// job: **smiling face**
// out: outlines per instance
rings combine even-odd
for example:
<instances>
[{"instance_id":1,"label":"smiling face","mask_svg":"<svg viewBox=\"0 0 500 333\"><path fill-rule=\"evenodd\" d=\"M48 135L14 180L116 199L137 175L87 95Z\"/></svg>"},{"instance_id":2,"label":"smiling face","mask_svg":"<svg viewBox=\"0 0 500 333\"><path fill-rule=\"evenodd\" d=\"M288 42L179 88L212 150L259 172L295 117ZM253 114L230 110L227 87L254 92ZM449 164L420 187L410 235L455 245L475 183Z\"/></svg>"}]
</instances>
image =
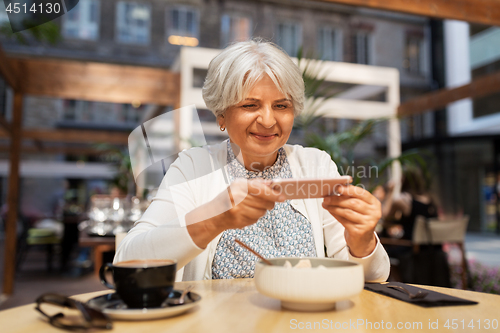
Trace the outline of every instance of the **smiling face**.
<instances>
[{"instance_id":1,"label":"smiling face","mask_svg":"<svg viewBox=\"0 0 500 333\"><path fill-rule=\"evenodd\" d=\"M294 114L294 108L291 100L278 89L270 77L266 73L261 79L257 81L244 100L228 109L223 116L218 117L219 125L226 127L231 142L237 145L241 150L244 165L249 170L262 170L266 167L273 165L276 160L278 151L287 141L293 128Z\"/></svg>"}]
</instances>

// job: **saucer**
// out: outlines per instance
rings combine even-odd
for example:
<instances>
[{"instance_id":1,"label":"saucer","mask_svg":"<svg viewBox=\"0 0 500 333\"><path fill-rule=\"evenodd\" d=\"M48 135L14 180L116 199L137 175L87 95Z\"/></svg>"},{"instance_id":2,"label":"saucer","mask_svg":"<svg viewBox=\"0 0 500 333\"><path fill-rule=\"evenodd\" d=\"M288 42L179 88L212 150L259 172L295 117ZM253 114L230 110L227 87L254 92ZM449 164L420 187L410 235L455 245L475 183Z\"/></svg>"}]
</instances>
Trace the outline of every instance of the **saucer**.
<instances>
[{"instance_id":1,"label":"saucer","mask_svg":"<svg viewBox=\"0 0 500 333\"><path fill-rule=\"evenodd\" d=\"M184 298L185 303L181 305L166 305L161 307L136 309L129 309L125 303L121 300L117 294L113 292L108 294L102 295L89 300L86 304L91 307L100 311L108 315L111 319L124 320L147 320L171 317L185 312L197 305L201 298L201 296L193 292L189 292L187 296ZM179 298L181 294L181 291L173 290L168 298Z\"/></svg>"}]
</instances>

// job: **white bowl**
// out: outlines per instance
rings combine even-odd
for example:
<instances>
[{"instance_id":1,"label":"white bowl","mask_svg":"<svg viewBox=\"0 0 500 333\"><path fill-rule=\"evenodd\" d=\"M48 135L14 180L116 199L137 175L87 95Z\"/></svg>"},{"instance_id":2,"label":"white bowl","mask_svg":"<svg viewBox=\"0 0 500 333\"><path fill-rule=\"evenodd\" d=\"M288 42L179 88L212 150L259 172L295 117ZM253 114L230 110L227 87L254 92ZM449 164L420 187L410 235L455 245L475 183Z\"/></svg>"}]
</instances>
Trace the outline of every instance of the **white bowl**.
<instances>
[{"instance_id":1,"label":"white bowl","mask_svg":"<svg viewBox=\"0 0 500 333\"><path fill-rule=\"evenodd\" d=\"M269 260L274 266L268 265L260 261L256 263L255 276L256 289L265 296L281 300L282 307L293 310L304 311L323 311L335 308L335 302L351 298L357 295L364 289L364 277L363 268L360 264L350 261L327 258L275 258ZM302 259L307 259L311 261L312 268L287 268L283 266L287 260L294 266ZM316 268L322 264L326 269Z\"/></svg>"}]
</instances>

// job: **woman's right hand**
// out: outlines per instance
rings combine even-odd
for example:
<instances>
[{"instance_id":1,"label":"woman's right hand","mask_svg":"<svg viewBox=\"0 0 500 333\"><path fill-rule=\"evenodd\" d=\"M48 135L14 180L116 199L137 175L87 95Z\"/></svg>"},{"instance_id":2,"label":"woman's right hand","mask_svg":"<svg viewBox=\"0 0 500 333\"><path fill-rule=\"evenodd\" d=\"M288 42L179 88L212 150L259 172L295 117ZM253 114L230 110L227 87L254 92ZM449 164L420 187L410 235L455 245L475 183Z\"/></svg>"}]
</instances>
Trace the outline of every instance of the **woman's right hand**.
<instances>
[{"instance_id":1,"label":"woman's right hand","mask_svg":"<svg viewBox=\"0 0 500 333\"><path fill-rule=\"evenodd\" d=\"M273 209L276 202L281 202L285 201L285 196L274 190L269 186L271 182L259 179L246 180L242 179L236 179L227 189L231 202L232 208L223 213L222 223L225 229L240 229L257 222L257 220L265 215L267 211Z\"/></svg>"},{"instance_id":2,"label":"woman's right hand","mask_svg":"<svg viewBox=\"0 0 500 333\"><path fill-rule=\"evenodd\" d=\"M197 208L186 215L186 223L188 231L195 244L201 248L205 248L212 239L225 230L230 229L240 229L257 222L259 218L263 217L267 211L273 209L276 202L281 202L285 201L285 197L277 191L270 188L270 181L258 179L247 180L243 179L237 179L224 191L211 201Z\"/></svg>"}]
</instances>

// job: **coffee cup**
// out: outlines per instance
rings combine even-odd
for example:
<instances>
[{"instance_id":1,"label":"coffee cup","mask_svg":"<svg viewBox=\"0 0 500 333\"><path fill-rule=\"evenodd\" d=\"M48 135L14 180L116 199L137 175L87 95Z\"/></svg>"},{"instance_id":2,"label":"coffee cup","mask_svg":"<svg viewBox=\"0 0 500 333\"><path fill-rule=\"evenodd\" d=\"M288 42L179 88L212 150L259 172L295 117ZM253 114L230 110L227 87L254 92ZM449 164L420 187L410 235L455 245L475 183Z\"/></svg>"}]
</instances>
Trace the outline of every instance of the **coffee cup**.
<instances>
[{"instance_id":1,"label":"coffee cup","mask_svg":"<svg viewBox=\"0 0 500 333\"><path fill-rule=\"evenodd\" d=\"M101 267L99 273L100 279L102 284L111 289L115 289L117 294L129 308L149 308L160 307L164 300L167 299L173 288L176 272L176 261L165 259L160 260L152 259L147 260L132 260L119 262L114 264L108 263ZM106 278L106 272L111 271L114 284L111 284Z\"/></svg>"}]
</instances>

